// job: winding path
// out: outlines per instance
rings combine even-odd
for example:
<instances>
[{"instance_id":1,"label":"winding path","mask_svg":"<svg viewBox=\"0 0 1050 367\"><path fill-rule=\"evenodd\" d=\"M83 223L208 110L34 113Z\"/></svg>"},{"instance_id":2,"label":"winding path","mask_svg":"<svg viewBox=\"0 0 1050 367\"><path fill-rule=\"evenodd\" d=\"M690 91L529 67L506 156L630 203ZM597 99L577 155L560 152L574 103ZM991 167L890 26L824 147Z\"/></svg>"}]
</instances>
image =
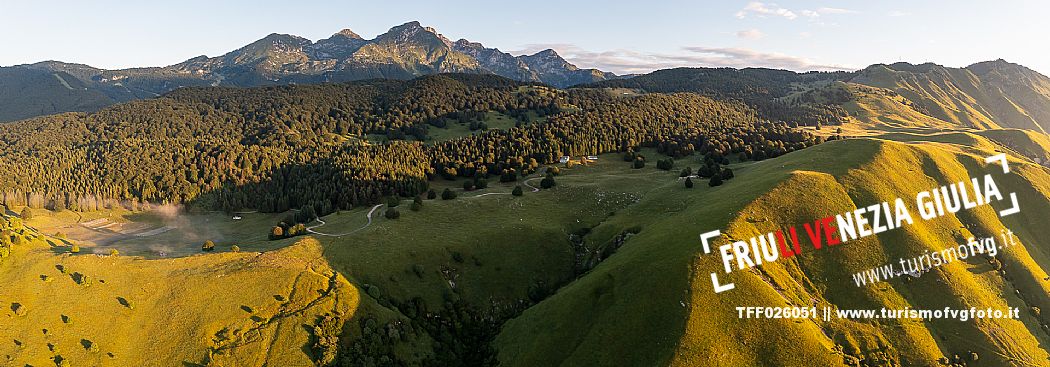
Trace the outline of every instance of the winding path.
<instances>
[{"instance_id":1,"label":"winding path","mask_svg":"<svg viewBox=\"0 0 1050 367\"><path fill-rule=\"evenodd\" d=\"M305 228L310 233L322 236L335 237L339 237L352 234L362 230L370 226L373 222L372 217L375 211L385 205L379 204L372 207L370 211L366 214L367 219L367 223L361 227L346 233L339 234L323 233L315 230L315 228L319 228L327 224L324 220L319 217L315 219L319 224ZM528 181L539 180L543 177L534 177L521 182L527 187L531 189L533 193L541 191L540 188L530 185ZM510 195L513 193L507 192L490 192L463 198L467 199L493 195ZM292 209L290 210L297 211L296 209Z\"/></svg>"},{"instance_id":2,"label":"winding path","mask_svg":"<svg viewBox=\"0 0 1050 367\"><path fill-rule=\"evenodd\" d=\"M534 177L536 178L531 178L524 181L523 182L524 185L532 189L532 192L539 192L540 190L540 188L533 186L529 184L529 181L540 179L542 179L538 177Z\"/></svg>"},{"instance_id":3,"label":"winding path","mask_svg":"<svg viewBox=\"0 0 1050 367\"><path fill-rule=\"evenodd\" d=\"M331 234L318 232L313 229L318 228L327 224L320 218L314 219L321 224L305 228L307 231L311 233L323 236L335 237L339 237L355 233L368 227L372 224L372 216L377 209L383 206L383 204L380 204L373 206L366 216L367 218L367 223L363 226L359 228L349 232L341 234Z\"/></svg>"}]
</instances>

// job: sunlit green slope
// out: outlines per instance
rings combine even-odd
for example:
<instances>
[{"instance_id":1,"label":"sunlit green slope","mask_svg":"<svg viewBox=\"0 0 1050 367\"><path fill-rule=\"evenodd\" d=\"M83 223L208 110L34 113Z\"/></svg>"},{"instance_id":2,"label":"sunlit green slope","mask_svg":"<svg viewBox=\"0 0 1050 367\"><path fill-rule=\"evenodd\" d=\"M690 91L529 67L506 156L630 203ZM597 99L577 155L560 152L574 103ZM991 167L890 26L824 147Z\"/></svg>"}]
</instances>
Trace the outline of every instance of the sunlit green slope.
<instances>
[{"instance_id":1,"label":"sunlit green slope","mask_svg":"<svg viewBox=\"0 0 1050 367\"><path fill-rule=\"evenodd\" d=\"M937 366L941 357L976 353L981 357L970 366L1005 365L1011 360L1024 365L1046 365L1048 357L1043 321L1028 310L1048 306L1046 272L1050 259L1045 240L1050 232L1041 222L1050 212L1050 174L1030 161L1012 161L1015 175L997 177L1004 192L1017 191L1023 204L1022 213L1001 220L990 207L915 225L862 240L763 266L760 270L735 272L728 277L738 289L715 295L708 274L721 269L720 257L702 254L699 234L725 227L728 237L740 239L899 197L913 197L918 192L995 170L984 165L982 157L995 153L990 149L977 150L949 142L902 143L878 139L857 139L830 143L736 170L739 181L721 187L687 190L672 182L646 196L642 201L598 226L588 238L598 245L629 226L641 226L641 232L629 239L617 253L586 275L506 324L497 341L501 363L510 366L547 365L622 365L745 366L880 365ZM742 320L737 318L736 306L787 306L852 308L1020 307L1022 320L940 321L834 321ZM971 235L998 234L1004 227L1015 231L1023 244L999 254L1006 276L981 259L952 263L908 283L898 280L867 287L855 287L851 273L959 243ZM994 143L976 135L977 147L995 147Z\"/></svg>"}]
</instances>

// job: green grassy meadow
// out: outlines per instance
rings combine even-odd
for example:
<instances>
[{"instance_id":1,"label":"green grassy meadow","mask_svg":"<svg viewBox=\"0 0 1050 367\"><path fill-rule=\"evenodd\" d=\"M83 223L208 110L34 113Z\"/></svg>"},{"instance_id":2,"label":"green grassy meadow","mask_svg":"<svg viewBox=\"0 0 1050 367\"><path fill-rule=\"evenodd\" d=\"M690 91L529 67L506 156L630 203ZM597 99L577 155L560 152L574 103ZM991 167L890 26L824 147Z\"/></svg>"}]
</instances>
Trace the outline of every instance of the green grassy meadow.
<instances>
[{"instance_id":1,"label":"green grassy meadow","mask_svg":"<svg viewBox=\"0 0 1050 367\"><path fill-rule=\"evenodd\" d=\"M386 207L362 207L326 216L308 225L321 234L270 242L265 236L283 214L201 214L111 211L84 213L35 211L27 224L49 238L20 247L0 269L0 309L0 358L12 365L121 365L310 366L318 359L312 326L323 314L339 315L344 328L368 317L388 324L409 320L398 305L417 301L433 311L453 302L484 310L508 310L531 305L501 326L493 343L501 365L682 365L771 366L858 365L936 366L940 357L977 351L982 360L970 366L1041 365L1050 358L1041 346L1050 341L1039 318L1026 312L1021 319L976 322L739 320L734 307L744 305L867 307L1050 307L1045 278L1050 256L1043 239L1050 235L1038 221L1050 214L1050 173L1032 161L1047 154L1047 140L1016 130L978 133L914 134L893 132L870 138L835 141L766 161L731 164L737 177L716 188L701 180L687 190L678 177L679 169L701 165L695 156L677 160L670 171L655 169L656 151L642 150L651 163L638 170L612 153L591 164L560 169L555 188L535 192L525 185L523 197L509 195L515 184L491 183L487 189L464 192L460 181L435 182L434 188L452 187L460 194L455 200L425 200L421 211L412 211L403 199L398 220L383 217ZM927 189L986 170L982 158L998 151L1010 152L1018 173L1003 184L1026 199L1022 214L1000 220L989 208L920 224L838 247L728 275L738 289L717 296L712 292L708 273L722 267L719 258L702 254L698 234L720 228L730 238L740 238ZM911 284L895 281L857 288L849 274L895 259L945 247L968 233L996 232L1005 226L1014 230L1025 245L1000 255L1011 277L1003 277L980 260L952 263ZM422 364L437 342L420 332L399 342L394 353ZM105 237L105 229L144 232L177 224L177 228L148 236ZM207 238L217 241L217 253L201 254L200 243ZM72 242L83 246L80 254L68 254ZM538 175L519 180L538 187ZM349 343L361 336L350 332L340 342ZM116 225L96 231L83 224ZM109 248L118 248L121 255L107 256Z\"/></svg>"}]
</instances>

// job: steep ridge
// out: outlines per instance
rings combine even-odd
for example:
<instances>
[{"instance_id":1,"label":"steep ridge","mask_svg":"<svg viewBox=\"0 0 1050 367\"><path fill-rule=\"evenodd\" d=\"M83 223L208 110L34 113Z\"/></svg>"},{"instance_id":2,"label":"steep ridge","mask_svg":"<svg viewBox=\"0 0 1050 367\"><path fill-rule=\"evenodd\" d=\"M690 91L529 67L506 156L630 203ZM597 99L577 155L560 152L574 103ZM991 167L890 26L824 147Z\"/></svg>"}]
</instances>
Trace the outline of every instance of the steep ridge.
<instances>
[{"instance_id":1,"label":"steep ridge","mask_svg":"<svg viewBox=\"0 0 1050 367\"><path fill-rule=\"evenodd\" d=\"M1004 61L1000 59L971 65L965 68L951 68L930 63L918 65L899 63L887 65L877 64L860 71L850 82L893 90L916 103L925 114L960 126L983 129L1004 127L1009 128L1020 128L1046 132L1046 124L1050 123L1050 90L1050 78L1022 66Z\"/></svg>"}]
</instances>

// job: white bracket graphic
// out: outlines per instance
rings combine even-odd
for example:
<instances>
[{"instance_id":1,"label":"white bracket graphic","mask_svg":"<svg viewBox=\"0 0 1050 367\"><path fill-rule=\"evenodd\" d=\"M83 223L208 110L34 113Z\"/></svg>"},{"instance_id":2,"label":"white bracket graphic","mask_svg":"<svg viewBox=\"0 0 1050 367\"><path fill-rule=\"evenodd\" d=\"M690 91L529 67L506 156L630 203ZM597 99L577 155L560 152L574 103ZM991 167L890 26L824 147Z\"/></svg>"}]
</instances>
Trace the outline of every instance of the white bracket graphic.
<instances>
[{"instance_id":1,"label":"white bracket graphic","mask_svg":"<svg viewBox=\"0 0 1050 367\"><path fill-rule=\"evenodd\" d=\"M1004 174L1010 172L1006 155L1004 152L1000 154L986 157L986 163L991 163L996 161L1000 161L1003 169Z\"/></svg>"},{"instance_id":2,"label":"white bracket graphic","mask_svg":"<svg viewBox=\"0 0 1050 367\"><path fill-rule=\"evenodd\" d=\"M1005 153L1001 153L993 156L986 157L985 161L989 164L994 162L999 161L1003 169L1003 174L1009 173L1010 171L1007 158ZM1016 193L1010 193L1010 198L1013 205L1011 208L1002 210L999 213L1000 217L1004 217L1010 215L1020 212L1018 200Z\"/></svg>"},{"instance_id":3,"label":"white bracket graphic","mask_svg":"<svg viewBox=\"0 0 1050 367\"><path fill-rule=\"evenodd\" d=\"M1012 208L1001 210L999 213L1000 217L1003 217L1020 212L1018 200L1016 193L1010 193L1010 197L1013 204Z\"/></svg>"},{"instance_id":4,"label":"white bracket graphic","mask_svg":"<svg viewBox=\"0 0 1050 367\"><path fill-rule=\"evenodd\" d=\"M715 238L722 236L720 230L716 230L701 234L700 238L702 242L704 252L707 254L711 254L711 250L709 240ZM720 284L716 273L712 272L711 277L715 293L719 293L736 288L734 283Z\"/></svg>"}]
</instances>

